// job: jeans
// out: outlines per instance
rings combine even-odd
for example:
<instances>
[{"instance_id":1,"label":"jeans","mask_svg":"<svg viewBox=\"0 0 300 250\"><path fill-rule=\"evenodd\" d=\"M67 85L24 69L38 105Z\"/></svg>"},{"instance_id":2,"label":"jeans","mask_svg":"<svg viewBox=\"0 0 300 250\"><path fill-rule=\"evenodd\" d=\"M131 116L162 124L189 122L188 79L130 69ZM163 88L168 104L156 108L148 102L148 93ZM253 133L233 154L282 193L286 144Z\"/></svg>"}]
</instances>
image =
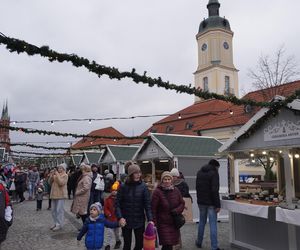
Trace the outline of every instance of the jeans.
<instances>
[{"instance_id":1,"label":"jeans","mask_svg":"<svg viewBox=\"0 0 300 250\"><path fill-rule=\"evenodd\" d=\"M115 242L120 241L120 229L119 227L117 228L108 228L104 230L107 230L107 238L106 236L104 240L105 242L105 246L108 245L113 246L114 242L114 238L115 240Z\"/></svg>"},{"instance_id":2,"label":"jeans","mask_svg":"<svg viewBox=\"0 0 300 250\"><path fill-rule=\"evenodd\" d=\"M201 205L198 204L200 217L199 219L198 230L197 244L202 245L203 238L204 234L204 231L207 220L207 215L209 219L210 231L211 249L214 250L218 249L217 229L217 214L215 210L215 207L211 206Z\"/></svg>"},{"instance_id":3,"label":"jeans","mask_svg":"<svg viewBox=\"0 0 300 250\"><path fill-rule=\"evenodd\" d=\"M29 182L28 185L29 198L34 198L35 193L36 189L36 183L34 182Z\"/></svg>"}]
</instances>

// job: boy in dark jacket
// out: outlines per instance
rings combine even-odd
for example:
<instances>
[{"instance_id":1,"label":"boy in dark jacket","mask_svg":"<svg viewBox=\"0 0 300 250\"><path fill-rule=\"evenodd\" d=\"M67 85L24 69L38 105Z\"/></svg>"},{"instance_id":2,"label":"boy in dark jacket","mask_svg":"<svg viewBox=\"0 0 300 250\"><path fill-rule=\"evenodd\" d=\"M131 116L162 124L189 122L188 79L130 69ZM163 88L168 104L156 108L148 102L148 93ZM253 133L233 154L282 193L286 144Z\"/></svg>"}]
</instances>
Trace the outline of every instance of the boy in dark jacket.
<instances>
[{"instance_id":1,"label":"boy in dark jacket","mask_svg":"<svg viewBox=\"0 0 300 250\"><path fill-rule=\"evenodd\" d=\"M111 222L105 219L102 208L101 204L97 202L97 203L92 204L90 207L90 215L86 220L82 228L77 237L77 239L79 242L86 233L85 241L85 245L87 249L88 250L98 250L102 248L104 239L104 227L115 228L119 226L118 222Z\"/></svg>"},{"instance_id":2,"label":"boy in dark jacket","mask_svg":"<svg viewBox=\"0 0 300 250\"><path fill-rule=\"evenodd\" d=\"M201 249L203 238L205 225L208 217L210 226L211 249L218 250L217 229L217 214L220 210L219 184L219 175L218 170L220 166L218 161L212 158L209 163L201 168L197 173L196 183L197 201L200 215L198 229L198 236L196 242L196 246Z\"/></svg>"}]
</instances>

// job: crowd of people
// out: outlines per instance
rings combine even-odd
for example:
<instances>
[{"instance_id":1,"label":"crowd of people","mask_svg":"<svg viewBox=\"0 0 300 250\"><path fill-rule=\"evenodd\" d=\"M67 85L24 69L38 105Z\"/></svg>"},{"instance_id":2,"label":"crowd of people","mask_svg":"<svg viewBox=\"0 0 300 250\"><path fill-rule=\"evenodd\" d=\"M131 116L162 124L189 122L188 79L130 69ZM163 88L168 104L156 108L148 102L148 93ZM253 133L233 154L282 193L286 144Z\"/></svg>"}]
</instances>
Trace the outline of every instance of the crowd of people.
<instances>
[{"instance_id":1,"label":"crowd of people","mask_svg":"<svg viewBox=\"0 0 300 250\"><path fill-rule=\"evenodd\" d=\"M77 237L78 242L85 236L85 245L87 249L100 249L104 246L105 250L120 248L122 244L121 240L123 237L123 250L130 250L132 243L132 233L135 237L135 250L145 249L145 238L150 231L145 232L145 225L155 228L154 232L153 244L158 243L162 246L161 250L171 250L175 246L181 243L180 228L175 221L185 208L184 198L192 198L189 192L189 188L182 175L176 168L162 173L159 181L151 191L142 178L141 170L138 164L130 161L125 165L126 173L122 175L120 179L116 181L116 177L110 170L105 170L102 176L97 165L90 165L82 163L80 167L67 169L67 164L61 164L52 169L47 169L41 174L35 166L26 172L19 167L12 169L11 173L0 173L0 219L4 218L2 210L10 206L9 193L15 202L24 202L24 191L28 191L28 200L37 200L36 211L42 210L42 204L45 194L49 198L47 210L51 210L53 221L52 231L60 231L64 225L64 203L66 199L72 199L71 211L77 218L82 220L82 227ZM213 250L218 249L217 232L217 214L220 210L219 189L218 161L212 159L207 165L201 168L197 174L196 186L197 192L197 201L200 213L199 225L196 246L202 248L204 228L208 217L210 225L211 245ZM107 237L104 237L105 226L108 230ZM4 232L1 227L0 235ZM10 223L6 227L6 233ZM0 240L6 239L1 236Z\"/></svg>"}]
</instances>

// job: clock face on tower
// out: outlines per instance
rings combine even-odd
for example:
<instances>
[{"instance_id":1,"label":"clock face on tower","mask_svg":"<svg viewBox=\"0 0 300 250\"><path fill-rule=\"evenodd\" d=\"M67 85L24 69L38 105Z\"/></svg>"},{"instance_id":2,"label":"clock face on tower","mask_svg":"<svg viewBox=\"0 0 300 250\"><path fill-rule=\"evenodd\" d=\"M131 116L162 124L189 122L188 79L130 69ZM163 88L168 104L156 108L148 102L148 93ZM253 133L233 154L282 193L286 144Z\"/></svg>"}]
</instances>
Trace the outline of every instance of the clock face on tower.
<instances>
[{"instance_id":1,"label":"clock face on tower","mask_svg":"<svg viewBox=\"0 0 300 250\"><path fill-rule=\"evenodd\" d=\"M224 41L223 46L225 49L229 49L229 45L226 41L225 43Z\"/></svg>"},{"instance_id":2,"label":"clock face on tower","mask_svg":"<svg viewBox=\"0 0 300 250\"><path fill-rule=\"evenodd\" d=\"M207 45L208 44L204 43L201 48L202 51L205 51L207 49Z\"/></svg>"}]
</instances>

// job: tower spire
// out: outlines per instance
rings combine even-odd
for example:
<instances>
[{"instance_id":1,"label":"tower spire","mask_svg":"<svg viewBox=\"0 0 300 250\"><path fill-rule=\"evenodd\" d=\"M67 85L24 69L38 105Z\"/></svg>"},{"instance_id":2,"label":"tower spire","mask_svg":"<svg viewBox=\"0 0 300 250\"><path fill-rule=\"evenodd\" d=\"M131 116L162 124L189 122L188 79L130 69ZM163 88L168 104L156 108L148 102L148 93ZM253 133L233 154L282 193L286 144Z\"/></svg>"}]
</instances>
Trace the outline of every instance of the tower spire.
<instances>
[{"instance_id":1,"label":"tower spire","mask_svg":"<svg viewBox=\"0 0 300 250\"><path fill-rule=\"evenodd\" d=\"M220 4L218 0L209 0L209 4L208 2L207 6L209 14L209 17L214 16L219 16L219 12Z\"/></svg>"}]
</instances>

